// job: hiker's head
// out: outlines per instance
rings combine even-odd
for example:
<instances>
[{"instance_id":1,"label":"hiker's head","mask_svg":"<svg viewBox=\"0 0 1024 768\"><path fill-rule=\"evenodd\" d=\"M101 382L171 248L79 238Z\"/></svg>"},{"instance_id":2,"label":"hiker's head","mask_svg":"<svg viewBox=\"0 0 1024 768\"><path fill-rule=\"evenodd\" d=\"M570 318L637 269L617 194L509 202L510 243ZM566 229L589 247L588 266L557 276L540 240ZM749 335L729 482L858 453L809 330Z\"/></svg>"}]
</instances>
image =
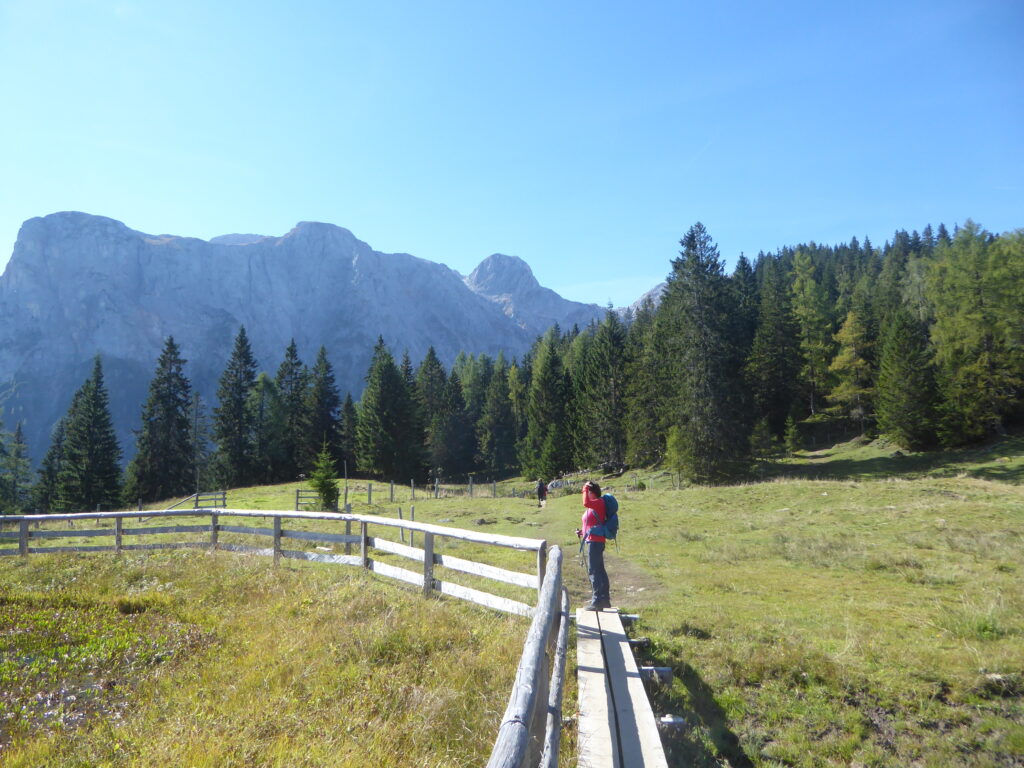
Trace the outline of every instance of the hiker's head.
<instances>
[{"instance_id":1,"label":"hiker's head","mask_svg":"<svg viewBox=\"0 0 1024 768\"><path fill-rule=\"evenodd\" d=\"M589 494L596 498L601 497L601 489L598 483L594 481L587 481L584 487L587 489Z\"/></svg>"}]
</instances>

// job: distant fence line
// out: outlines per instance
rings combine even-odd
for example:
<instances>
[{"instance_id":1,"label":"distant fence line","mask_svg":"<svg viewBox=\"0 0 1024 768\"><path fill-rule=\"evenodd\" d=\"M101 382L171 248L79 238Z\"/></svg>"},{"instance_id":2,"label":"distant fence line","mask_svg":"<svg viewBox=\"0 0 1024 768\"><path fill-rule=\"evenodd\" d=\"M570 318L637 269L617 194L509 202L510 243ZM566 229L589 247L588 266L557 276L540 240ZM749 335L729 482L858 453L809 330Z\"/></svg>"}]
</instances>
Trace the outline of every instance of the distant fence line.
<instances>
[{"instance_id":1,"label":"distant fence line","mask_svg":"<svg viewBox=\"0 0 1024 768\"><path fill-rule=\"evenodd\" d=\"M496 610L532 618L510 698L487 768L553 768L557 765L561 726L561 708L565 681L569 611L568 593L562 583L562 550L555 545L549 551L545 540L507 536L382 517L335 513L202 508L147 512L147 519L210 516L210 524L125 526L126 520L137 518L137 511L11 516L1 518L0 523L15 525L17 530L0 530L0 541L17 540L17 548L0 549L0 556L27 556L34 553L103 552L197 548L272 556L276 564L282 557L325 563L358 566L381 575L421 587L425 595L438 592ZM435 552L436 537L446 538L536 553L536 573L524 573ZM536 606L434 578L435 566L538 591ZM370 525L398 529L423 536L422 549L369 535ZM287 519L331 521L344 524L345 534L287 529L281 523ZM129 536L208 533L206 541L129 544L123 540ZM283 543L290 539L345 545L345 555L283 549ZM34 542L63 538L89 538L114 537L113 545L32 546ZM422 570L416 572L370 558L372 548L423 563ZM31 524L79 521L113 522L113 527L32 530ZM265 549L221 540L221 533L271 537L273 546ZM271 518L273 528L223 524L222 519ZM360 554L350 554L356 545Z\"/></svg>"}]
</instances>

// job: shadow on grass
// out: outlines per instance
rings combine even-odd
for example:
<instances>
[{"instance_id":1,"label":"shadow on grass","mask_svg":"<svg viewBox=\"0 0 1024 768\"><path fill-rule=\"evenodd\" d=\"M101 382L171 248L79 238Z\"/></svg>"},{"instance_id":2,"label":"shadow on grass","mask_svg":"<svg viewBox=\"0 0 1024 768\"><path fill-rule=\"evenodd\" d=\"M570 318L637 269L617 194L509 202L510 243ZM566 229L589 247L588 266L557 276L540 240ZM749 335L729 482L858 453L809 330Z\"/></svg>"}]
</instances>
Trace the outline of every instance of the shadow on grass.
<instances>
[{"instance_id":1,"label":"shadow on grass","mask_svg":"<svg viewBox=\"0 0 1024 768\"><path fill-rule=\"evenodd\" d=\"M797 464L765 463L758 468L762 479L786 478L809 479L883 479L896 476L948 478L962 475L1011 484L1024 484L1024 462L1020 458L1024 452L1024 435L1019 434L983 445L954 449L914 453L905 453L893 447L888 454L862 457L844 455L843 451L832 449L811 454L808 461Z\"/></svg>"},{"instance_id":2,"label":"shadow on grass","mask_svg":"<svg viewBox=\"0 0 1024 768\"><path fill-rule=\"evenodd\" d=\"M687 724L680 735L663 737L669 765L690 768L720 768L723 759L730 768L753 768L754 764L745 752L736 733L730 728L727 715L717 702L713 690L692 666L681 661L672 665L674 676L684 685L686 693L670 688L658 688L652 693L657 709L681 716ZM709 740L714 749L709 748Z\"/></svg>"}]
</instances>

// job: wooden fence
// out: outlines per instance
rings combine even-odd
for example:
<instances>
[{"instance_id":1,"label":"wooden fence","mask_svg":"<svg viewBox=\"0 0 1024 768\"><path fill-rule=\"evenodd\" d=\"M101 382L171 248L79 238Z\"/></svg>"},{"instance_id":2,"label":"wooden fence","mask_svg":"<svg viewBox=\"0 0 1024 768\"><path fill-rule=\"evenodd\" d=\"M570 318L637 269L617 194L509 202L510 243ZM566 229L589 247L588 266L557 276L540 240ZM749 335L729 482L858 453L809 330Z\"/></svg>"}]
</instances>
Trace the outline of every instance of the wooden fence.
<instances>
[{"instance_id":1,"label":"wooden fence","mask_svg":"<svg viewBox=\"0 0 1024 768\"><path fill-rule=\"evenodd\" d=\"M557 546L548 551L545 540L506 536L373 516L289 511L217 509L150 511L148 519L209 516L210 524L125 526L125 522L139 513L120 512L11 516L0 520L3 526L14 525L17 530L0 530L0 542L17 540L17 548L0 549L0 556L64 552L86 552L200 548L273 556L277 563L281 557L362 567L376 573L421 587L425 595L434 591L504 612L533 617L513 688L488 765L494 768L553 768L557 766L569 625L569 596L562 584L562 552ZM435 540L439 537L536 553L536 573L523 573L435 552ZM434 577L435 566L539 591L536 606L441 580ZM422 549L368 534L371 526L393 527L423 535ZM282 522L290 519L332 521L345 525L345 534L284 528ZM167 542L139 544L124 543L126 537L185 533L209 535L205 541ZM300 540L345 545L346 555L283 549L285 540ZM90 538L113 537L113 545L34 546L34 542L65 538ZM422 570L412 571L370 558L373 549L422 562ZM221 540L221 533L271 537L272 547L260 548ZM39 524L79 521L112 522L113 527L40 529ZM224 524L223 519L270 518L273 528ZM357 544L359 555L349 554Z\"/></svg>"}]
</instances>

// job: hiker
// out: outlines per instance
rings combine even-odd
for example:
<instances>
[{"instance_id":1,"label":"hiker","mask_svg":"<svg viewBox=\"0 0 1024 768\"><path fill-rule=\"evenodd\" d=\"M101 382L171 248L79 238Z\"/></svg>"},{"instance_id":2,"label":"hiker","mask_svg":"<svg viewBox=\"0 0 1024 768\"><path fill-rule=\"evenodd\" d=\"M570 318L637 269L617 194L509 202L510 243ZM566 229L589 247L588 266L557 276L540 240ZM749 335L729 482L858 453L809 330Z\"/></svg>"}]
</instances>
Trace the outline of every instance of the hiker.
<instances>
[{"instance_id":1,"label":"hiker","mask_svg":"<svg viewBox=\"0 0 1024 768\"><path fill-rule=\"evenodd\" d=\"M542 479L538 478L536 489L536 493L538 501L538 508L541 508L545 506L548 487Z\"/></svg>"},{"instance_id":2,"label":"hiker","mask_svg":"<svg viewBox=\"0 0 1024 768\"><path fill-rule=\"evenodd\" d=\"M607 519L605 504L599 484L593 481L587 481L583 486L582 496L585 509L582 516L582 529L577 529L576 534L586 543L588 572L592 586L592 601L585 609L596 611L611 607L609 578L604 564L605 536L591 534L591 528L604 525Z\"/></svg>"}]
</instances>

